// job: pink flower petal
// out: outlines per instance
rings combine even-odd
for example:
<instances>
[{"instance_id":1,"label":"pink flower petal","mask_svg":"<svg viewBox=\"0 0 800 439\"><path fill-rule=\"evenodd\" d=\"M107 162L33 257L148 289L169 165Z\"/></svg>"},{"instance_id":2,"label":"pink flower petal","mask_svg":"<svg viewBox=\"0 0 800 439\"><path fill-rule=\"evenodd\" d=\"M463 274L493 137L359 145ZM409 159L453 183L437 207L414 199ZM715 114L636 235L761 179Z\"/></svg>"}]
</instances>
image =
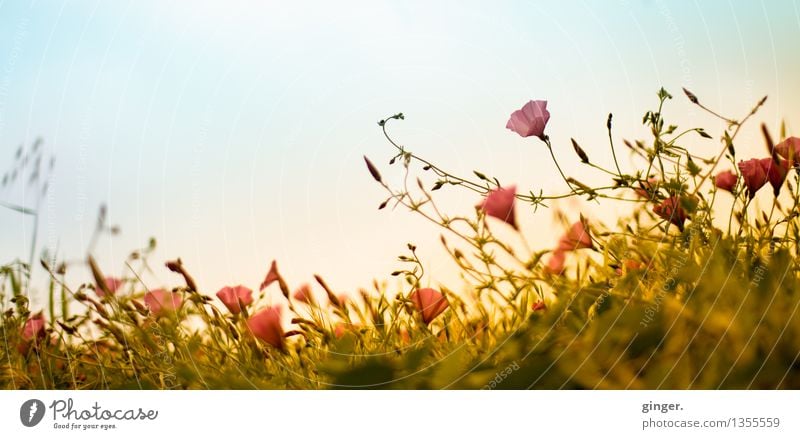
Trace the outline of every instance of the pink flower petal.
<instances>
[{"instance_id":1,"label":"pink flower petal","mask_svg":"<svg viewBox=\"0 0 800 439\"><path fill-rule=\"evenodd\" d=\"M249 318L247 324L248 328L253 335L259 339L277 348L283 348L284 333L281 324L281 308L278 306L271 306L260 311Z\"/></svg>"},{"instance_id":2,"label":"pink flower petal","mask_svg":"<svg viewBox=\"0 0 800 439\"><path fill-rule=\"evenodd\" d=\"M223 288L216 293L217 296L229 310L233 314L237 314L241 312L241 306L247 306L253 303L252 290L241 285L233 287L227 286Z\"/></svg>"},{"instance_id":3,"label":"pink flower petal","mask_svg":"<svg viewBox=\"0 0 800 439\"><path fill-rule=\"evenodd\" d=\"M413 292L409 298L415 305L421 313L424 324L428 324L449 307L449 304L444 295L435 289L429 288L422 288Z\"/></svg>"},{"instance_id":4,"label":"pink flower petal","mask_svg":"<svg viewBox=\"0 0 800 439\"><path fill-rule=\"evenodd\" d=\"M714 183L717 188L733 193L735 187L738 179L737 175L730 170L726 170L719 173L715 178Z\"/></svg>"},{"instance_id":5,"label":"pink flower petal","mask_svg":"<svg viewBox=\"0 0 800 439\"><path fill-rule=\"evenodd\" d=\"M155 316L165 315L176 312L182 306L182 298L179 293L158 289L149 292L145 294L144 299L145 304Z\"/></svg>"},{"instance_id":6,"label":"pink flower petal","mask_svg":"<svg viewBox=\"0 0 800 439\"><path fill-rule=\"evenodd\" d=\"M739 161L738 166L742 175L745 186L748 190L748 194L752 199L758 190L766 184L768 180L766 172L758 159L752 159L745 161Z\"/></svg>"},{"instance_id":7,"label":"pink flower petal","mask_svg":"<svg viewBox=\"0 0 800 439\"><path fill-rule=\"evenodd\" d=\"M539 100L535 101L531 100L520 109L512 113L507 123L506 128L511 130L523 137L535 136L544 139L544 131L551 115L547 109L547 101Z\"/></svg>"},{"instance_id":8,"label":"pink flower petal","mask_svg":"<svg viewBox=\"0 0 800 439\"><path fill-rule=\"evenodd\" d=\"M271 284L279 279L280 276L278 272L277 264L274 259L271 264L270 268L264 280L260 286L260 290L264 290L266 288Z\"/></svg>"},{"instance_id":9,"label":"pink flower petal","mask_svg":"<svg viewBox=\"0 0 800 439\"><path fill-rule=\"evenodd\" d=\"M512 226L513 228L518 230L515 215L516 185L513 185L506 188L498 188L491 191L481 203L477 206L482 209L485 214L501 220Z\"/></svg>"}]
</instances>

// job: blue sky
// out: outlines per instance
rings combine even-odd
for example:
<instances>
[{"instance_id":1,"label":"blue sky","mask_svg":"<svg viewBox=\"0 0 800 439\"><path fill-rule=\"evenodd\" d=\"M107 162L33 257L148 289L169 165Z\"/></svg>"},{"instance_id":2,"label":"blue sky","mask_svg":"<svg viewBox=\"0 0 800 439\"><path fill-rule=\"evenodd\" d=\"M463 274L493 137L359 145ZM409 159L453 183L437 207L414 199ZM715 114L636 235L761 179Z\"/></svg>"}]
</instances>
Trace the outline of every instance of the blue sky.
<instances>
[{"instance_id":1,"label":"blue sky","mask_svg":"<svg viewBox=\"0 0 800 439\"><path fill-rule=\"evenodd\" d=\"M678 123L701 125L717 136L722 127L689 105L679 92L681 85L691 88L707 104L737 118L765 93L771 97L758 118L776 129L783 117L796 134L800 118L800 2L787 0L764 2L703 1L515 2L322 2L287 5L283 2L0 2L0 171L11 165L15 148L41 135L47 152L58 157L51 192L42 210L41 244L70 259L83 257L99 204L108 203L110 220L122 228L122 235L101 241L96 254L109 273L123 274L125 256L153 236L160 241L155 263L180 255L210 293L231 282L256 286L272 258L277 258L292 283L309 281L313 272L323 273L337 289L351 290L388 276L409 240L417 243L432 272L431 284L452 281L450 265L438 248L438 230L406 211L376 211L384 195L364 171L361 155L370 155L390 179L400 176L385 164L392 152L375 121L402 110L408 118L392 130L405 146L463 175L477 168L521 187L554 191L563 189L541 145L504 130L507 116L529 99L547 99L552 116L548 130L567 172L591 182L603 182L580 167L569 148L569 137L577 138L592 158L609 165L604 127L606 115L613 111L618 138L645 138L640 115L654 104L656 90L663 85L676 95L667 112ZM0 262L26 254L31 230L25 218L0 210ZM527 240L535 247L550 246L561 231L549 228L551 213L522 210L520 221ZM452 190L441 193L443 206L455 212L468 212L477 201L472 194ZM757 123L742 134L740 151L760 151ZM18 188L0 191L0 201L28 204L31 196ZM701 154L713 154L718 144L700 139L692 146ZM151 282L170 284L179 280L158 267ZM85 274L77 270L72 280L80 283Z\"/></svg>"}]
</instances>

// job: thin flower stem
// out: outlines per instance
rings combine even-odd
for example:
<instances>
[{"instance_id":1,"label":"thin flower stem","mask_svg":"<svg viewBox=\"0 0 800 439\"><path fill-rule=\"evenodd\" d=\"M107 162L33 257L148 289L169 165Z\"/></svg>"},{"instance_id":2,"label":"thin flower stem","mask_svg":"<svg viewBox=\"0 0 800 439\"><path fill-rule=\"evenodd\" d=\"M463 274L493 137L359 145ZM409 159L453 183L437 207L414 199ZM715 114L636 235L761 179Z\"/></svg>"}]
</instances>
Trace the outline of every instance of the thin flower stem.
<instances>
[{"instance_id":1,"label":"thin flower stem","mask_svg":"<svg viewBox=\"0 0 800 439\"><path fill-rule=\"evenodd\" d=\"M766 100L766 97L757 103L751 110L740 122L734 121L723 117L709 109L699 103L696 104L701 108L713 115L736 126L736 128L730 138L730 143L732 144L743 126L760 108ZM707 179L712 175L716 168L716 167L724 156L728 149L727 143L718 154L711 165L710 169L708 171L701 179L699 183L695 188L691 195L696 195Z\"/></svg>"},{"instance_id":2,"label":"thin flower stem","mask_svg":"<svg viewBox=\"0 0 800 439\"><path fill-rule=\"evenodd\" d=\"M611 125L612 117L610 113L607 124L608 137L614 163L619 177L622 178L623 176L622 172L621 172L616 154L613 140L612 131L612 123Z\"/></svg>"},{"instance_id":3,"label":"thin flower stem","mask_svg":"<svg viewBox=\"0 0 800 439\"><path fill-rule=\"evenodd\" d=\"M572 191L574 189L572 185L567 178L563 172L554 154L551 143L549 137L544 136L544 141L547 147L553 161L559 173L564 181Z\"/></svg>"},{"instance_id":4,"label":"thin flower stem","mask_svg":"<svg viewBox=\"0 0 800 439\"><path fill-rule=\"evenodd\" d=\"M398 145L388 134L386 127L388 121L394 119L391 117L386 119L386 121L382 126L382 130L385 137L398 151L400 156L407 155L411 158L421 163L426 167L433 171L438 175L465 185L469 189L482 194L486 193L490 188L488 183L483 185L464 178L459 177L443 170L425 159L405 150L402 146Z\"/></svg>"}]
</instances>

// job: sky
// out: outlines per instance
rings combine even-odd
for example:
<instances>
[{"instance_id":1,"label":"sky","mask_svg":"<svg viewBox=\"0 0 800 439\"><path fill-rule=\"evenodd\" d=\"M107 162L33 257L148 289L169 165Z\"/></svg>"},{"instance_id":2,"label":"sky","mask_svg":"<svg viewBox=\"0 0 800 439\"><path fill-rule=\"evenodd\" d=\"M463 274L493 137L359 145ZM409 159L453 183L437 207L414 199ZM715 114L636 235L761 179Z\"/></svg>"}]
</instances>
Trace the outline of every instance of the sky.
<instances>
[{"instance_id":1,"label":"sky","mask_svg":"<svg viewBox=\"0 0 800 439\"><path fill-rule=\"evenodd\" d=\"M408 149L464 176L476 169L525 189L559 192L565 189L541 142L517 136L504 128L509 115L530 99L548 99L551 118L547 128L564 171L592 184L605 180L581 166L571 151L569 137L575 137L593 160L610 167L605 127L607 113L614 113L616 140L647 138L640 117L656 103L656 92L661 85L674 94L665 115L680 125L703 126L717 138L725 127L687 102L679 87L689 87L706 105L733 117L742 117L764 94L770 97L754 123L741 133L737 152L756 154L762 147L757 123L763 122L777 131L782 119L795 134L800 128L800 1L634 1L494 2L460 1L271 2L146 1L0 2L0 173L14 166L14 151L41 138L44 154L56 157L47 195L41 203L37 254L44 248L66 260L84 259L101 204L108 205L108 220L121 228L118 236L102 236L93 252L107 274L126 275L125 257L153 237L158 241L148 287L177 285L180 279L162 267L165 260L180 257L205 292L212 293L225 285L243 284L255 289L274 258L292 285L308 282L320 272L334 289L353 292L403 266L395 259L413 241L428 269L430 286L455 282L453 267L441 250L436 226L402 209L376 210L386 193L368 175L361 156L370 156L390 182L400 182L400 168L387 166L393 152L375 122L400 111L407 117L390 127L393 136ZM33 230L30 217L0 208L0 264L27 258ZM522 237L535 249L555 244L562 230L552 226L552 211L519 207ZM467 214L478 201L475 194L449 187L437 194L444 210ZM0 190L0 201L25 206L35 205L36 191L19 184ZM570 216L580 211L603 218L620 211L565 203ZM699 138L686 145L700 155L714 155L720 144ZM75 285L90 279L77 265L68 277Z\"/></svg>"}]
</instances>

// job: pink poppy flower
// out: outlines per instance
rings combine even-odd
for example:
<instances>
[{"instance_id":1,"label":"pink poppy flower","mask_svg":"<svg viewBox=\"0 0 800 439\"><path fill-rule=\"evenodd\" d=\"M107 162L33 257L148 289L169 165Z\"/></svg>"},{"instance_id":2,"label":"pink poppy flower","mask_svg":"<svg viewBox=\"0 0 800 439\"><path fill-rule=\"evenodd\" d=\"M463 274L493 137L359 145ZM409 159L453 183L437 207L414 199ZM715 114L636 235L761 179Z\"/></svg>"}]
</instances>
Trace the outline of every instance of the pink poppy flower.
<instances>
[{"instance_id":1,"label":"pink poppy flower","mask_svg":"<svg viewBox=\"0 0 800 439\"><path fill-rule=\"evenodd\" d=\"M561 237L557 248L558 250L567 251L588 248L594 248L593 243L588 229L586 226L584 218L573 224L565 235Z\"/></svg>"},{"instance_id":2,"label":"pink poppy flower","mask_svg":"<svg viewBox=\"0 0 800 439\"><path fill-rule=\"evenodd\" d=\"M266 288L271 284L279 279L280 276L278 272L277 264L274 259L271 264L270 268L264 280L260 286L260 290L264 290Z\"/></svg>"},{"instance_id":3,"label":"pink poppy flower","mask_svg":"<svg viewBox=\"0 0 800 439\"><path fill-rule=\"evenodd\" d=\"M312 304L314 301L309 284L303 284L293 293L292 297L296 300L300 302L308 304Z\"/></svg>"},{"instance_id":4,"label":"pink poppy flower","mask_svg":"<svg viewBox=\"0 0 800 439\"><path fill-rule=\"evenodd\" d=\"M252 290L240 285L233 287L227 286L223 288L216 293L217 297L219 298L232 314L237 314L241 312L243 306L249 306L253 301L252 294Z\"/></svg>"},{"instance_id":5,"label":"pink poppy flower","mask_svg":"<svg viewBox=\"0 0 800 439\"><path fill-rule=\"evenodd\" d=\"M661 204L654 206L653 211L659 216L677 226L682 231L687 216L685 210L681 207L679 197L673 196L664 200L663 200Z\"/></svg>"},{"instance_id":6,"label":"pink poppy flower","mask_svg":"<svg viewBox=\"0 0 800 439\"><path fill-rule=\"evenodd\" d=\"M768 158L760 159L759 162L766 175L769 182L773 189L773 193L777 197L788 173L788 162L784 159L779 159L779 165L772 157Z\"/></svg>"},{"instance_id":7,"label":"pink poppy flower","mask_svg":"<svg viewBox=\"0 0 800 439\"><path fill-rule=\"evenodd\" d=\"M431 288L423 288L415 291L411 294L409 298L420 312L424 323L428 324L449 307L449 303L443 294L436 290Z\"/></svg>"},{"instance_id":8,"label":"pink poppy flower","mask_svg":"<svg viewBox=\"0 0 800 439\"><path fill-rule=\"evenodd\" d=\"M792 156L793 165L800 164L800 138L796 137L789 137L775 146L774 149L778 154L787 160Z\"/></svg>"},{"instance_id":9,"label":"pink poppy flower","mask_svg":"<svg viewBox=\"0 0 800 439\"><path fill-rule=\"evenodd\" d=\"M513 185L506 188L498 188L490 191L486 197L478 206L486 215L494 217L503 221L510 225L518 231L515 216L516 185Z\"/></svg>"},{"instance_id":10,"label":"pink poppy flower","mask_svg":"<svg viewBox=\"0 0 800 439\"><path fill-rule=\"evenodd\" d=\"M519 110L514 111L507 123L506 128L511 130L524 137L536 136L543 140L545 139L544 131L547 123L550 117L550 113L547 109L547 101L543 101L539 100L535 101L532 100L527 103Z\"/></svg>"},{"instance_id":11,"label":"pink poppy flower","mask_svg":"<svg viewBox=\"0 0 800 439\"><path fill-rule=\"evenodd\" d=\"M715 178L714 183L717 188L733 193L735 187L738 179L737 175L730 170L726 170L719 173Z\"/></svg>"},{"instance_id":12,"label":"pink poppy flower","mask_svg":"<svg viewBox=\"0 0 800 439\"><path fill-rule=\"evenodd\" d=\"M23 327L21 335L23 340L27 342L44 338L45 334L45 327L46 321L42 312L35 314L28 318Z\"/></svg>"},{"instance_id":13,"label":"pink poppy flower","mask_svg":"<svg viewBox=\"0 0 800 439\"><path fill-rule=\"evenodd\" d=\"M767 180L767 176L765 171L759 160L760 159L751 159L746 161L740 161L738 167L742 175L744 183L748 191L749 198L753 198L758 190L766 184Z\"/></svg>"},{"instance_id":14,"label":"pink poppy flower","mask_svg":"<svg viewBox=\"0 0 800 439\"><path fill-rule=\"evenodd\" d=\"M283 348L284 333L281 324L281 308L278 306L271 306L260 311L249 318L247 324L249 331L257 338L277 348Z\"/></svg>"},{"instance_id":15,"label":"pink poppy flower","mask_svg":"<svg viewBox=\"0 0 800 439\"><path fill-rule=\"evenodd\" d=\"M545 268L545 271L550 274L556 275L560 275L564 272L565 264L565 251L556 249L551 255Z\"/></svg>"},{"instance_id":16,"label":"pink poppy flower","mask_svg":"<svg viewBox=\"0 0 800 439\"><path fill-rule=\"evenodd\" d=\"M114 295L118 289L122 286L124 282L123 280L111 277L106 277L105 282L106 286L111 294ZM95 286L95 292L99 297L103 297L105 294L104 290L99 286Z\"/></svg>"},{"instance_id":17,"label":"pink poppy flower","mask_svg":"<svg viewBox=\"0 0 800 439\"><path fill-rule=\"evenodd\" d=\"M182 303L182 298L180 294L172 291L166 291L162 289L156 289L145 294L144 299L145 305L149 308L151 313L158 316L176 312L180 307Z\"/></svg>"}]
</instances>

